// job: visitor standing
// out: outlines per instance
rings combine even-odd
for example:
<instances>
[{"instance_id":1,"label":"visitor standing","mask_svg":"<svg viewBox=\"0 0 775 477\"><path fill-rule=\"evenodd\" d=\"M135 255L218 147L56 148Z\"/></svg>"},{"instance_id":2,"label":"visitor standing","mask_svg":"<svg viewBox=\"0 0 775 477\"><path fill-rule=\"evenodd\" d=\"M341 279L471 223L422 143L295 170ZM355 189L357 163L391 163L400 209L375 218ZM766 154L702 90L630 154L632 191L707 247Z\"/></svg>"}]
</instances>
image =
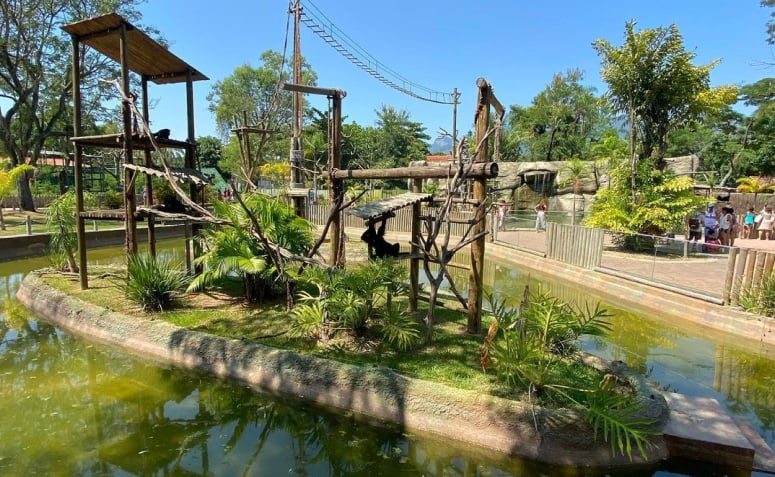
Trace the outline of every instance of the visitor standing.
<instances>
[{"instance_id":1,"label":"visitor standing","mask_svg":"<svg viewBox=\"0 0 775 477\"><path fill-rule=\"evenodd\" d=\"M505 203L501 203L499 207L498 212L498 229L501 230L505 230L505 218L507 211L507 206Z\"/></svg>"},{"instance_id":2,"label":"visitor standing","mask_svg":"<svg viewBox=\"0 0 775 477\"><path fill-rule=\"evenodd\" d=\"M687 241L693 241L696 243L702 240L704 219L704 214L700 211L698 211L694 213L694 215L689 217L687 222L687 231L688 229Z\"/></svg>"},{"instance_id":3,"label":"visitor standing","mask_svg":"<svg viewBox=\"0 0 775 477\"><path fill-rule=\"evenodd\" d=\"M756 215L753 207L749 207L743 221L743 228L742 239L750 239L754 237L755 219Z\"/></svg>"},{"instance_id":4,"label":"visitor standing","mask_svg":"<svg viewBox=\"0 0 775 477\"><path fill-rule=\"evenodd\" d=\"M704 218L705 238L717 236L718 224L718 215L715 209L715 204L709 203L707 209L704 214Z\"/></svg>"},{"instance_id":5,"label":"visitor standing","mask_svg":"<svg viewBox=\"0 0 775 477\"><path fill-rule=\"evenodd\" d=\"M773 223L775 220L775 215L773 215L773 211L770 206L766 206L760 213L762 217L759 226L759 240L770 240Z\"/></svg>"},{"instance_id":6,"label":"visitor standing","mask_svg":"<svg viewBox=\"0 0 775 477\"><path fill-rule=\"evenodd\" d=\"M546 218L547 206L544 199L543 199L536 205L535 210L537 214L536 217L535 230L538 232L546 230Z\"/></svg>"}]
</instances>

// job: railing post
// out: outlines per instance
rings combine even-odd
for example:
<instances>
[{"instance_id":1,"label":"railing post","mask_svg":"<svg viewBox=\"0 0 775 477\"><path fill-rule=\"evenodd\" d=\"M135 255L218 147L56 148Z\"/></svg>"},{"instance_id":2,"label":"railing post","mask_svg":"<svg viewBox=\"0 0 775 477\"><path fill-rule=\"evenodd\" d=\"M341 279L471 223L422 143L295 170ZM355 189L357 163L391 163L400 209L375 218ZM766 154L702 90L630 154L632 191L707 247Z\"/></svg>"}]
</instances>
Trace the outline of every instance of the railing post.
<instances>
[{"instance_id":1,"label":"railing post","mask_svg":"<svg viewBox=\"0 0 775 477\"><path fill-rule=\"evenodd\" d=\"M27 215L26 218L26 231L27 235L32 235L32 220L30 215Z\"/></svg>"}]
</instances>

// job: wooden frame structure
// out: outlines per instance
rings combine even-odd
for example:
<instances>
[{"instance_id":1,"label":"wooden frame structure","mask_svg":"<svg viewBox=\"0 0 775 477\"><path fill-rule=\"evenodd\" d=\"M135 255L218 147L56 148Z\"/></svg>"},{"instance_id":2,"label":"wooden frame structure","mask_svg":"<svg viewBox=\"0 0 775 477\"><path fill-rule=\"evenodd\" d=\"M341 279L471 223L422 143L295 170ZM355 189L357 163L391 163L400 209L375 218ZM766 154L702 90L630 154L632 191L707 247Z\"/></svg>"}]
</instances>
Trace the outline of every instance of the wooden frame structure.
<instances>
[{"instance_id":1,"label":"wooden frame structure","mask_svg":"<svg viewBox=\"0 0 775 477\"><path fill-rule=\"evenodd\" d=\"M130 72L140 75L141 85L142 114L147 122L149 113L148 80L158 84L169 84L185 82L187 101L187 140L181 141L158 137L153 140L161 148L176 148L185 150L186 166L190 173L196 168L193 96L193 82L209 79L116 13L112 13L65 25L61 28L71 36L72 46L73 120L74 134L71 139L74 145L75 178L80 285L82 289L88 289L85 229L85 218L100 219L107 218L97 213L88 214L84 211L83 162L83 147L88 146L122 149L126 166L124 172L124 196L125 248L128 255L137 251L137 221L138 216L135 192L135 178L140 172L146 175L146 206L152 205L152 156L153 144L150 138L133 130L131 105ZM81 85L82 44L119 63L121 71L121 81L123 133L97 136L83 136ZM145 159L145 171L133 167L133 150L143 150ZM155 253L155 238L153 217L149 215L148 234L151 253ZM198 188L192 181L191 199L197 201Z\"/></svg>"}]
</instances>

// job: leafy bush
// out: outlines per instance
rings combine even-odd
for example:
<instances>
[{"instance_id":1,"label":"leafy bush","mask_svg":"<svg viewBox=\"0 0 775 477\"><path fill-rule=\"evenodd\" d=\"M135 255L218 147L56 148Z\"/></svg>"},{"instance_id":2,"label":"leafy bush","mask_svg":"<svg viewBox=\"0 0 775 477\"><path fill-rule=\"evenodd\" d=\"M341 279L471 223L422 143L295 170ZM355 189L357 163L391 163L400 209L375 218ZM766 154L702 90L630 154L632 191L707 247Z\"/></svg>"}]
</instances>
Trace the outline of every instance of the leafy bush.
<instances>
[{"instance_id":1,"label":"leafy bush","mask_svg":"<svg viewBox=\"0 0 775 477\"><path fill-rule=\"evenodd\" d=\"M316 287L318 293L300 292L300 304L294 310L295 321L292 327L292 335L310 338L330 337L337 333L343 333L358 337L377 336L390 347L402 350L409 349L420 341L421 335L418 322L393 299L406 293L406 270L393 259L374 260L363 265L346 269L327 269L319 267L308 267L301 279Z\"/></svg>"},{"instance_id":2,"label":"leafy bush","mask_svg":"<svg viewBox=\"0 0 775 477\"><path fill-rule=\"evenodd\" d=\"M179 261L171 254L160 254L155 258L148 253L130 254L128 262L128 277L126 282L123 286L123 290L127 297L139 305L145 311L162 311L173 307L176 299L188 284L189 277L180 267Z\"/></svg>"},{"instance_id":3,"label":"leafy bush","mask_svg":"<svg viewBox=\"0 0 775 477\"><path fill-rule=\"evenodd\" d=\"M102 206L108 209L119 209L123 207L123 197L121 193L115 192L107 192L103 195L102 202Z\"/></svg>"}]
</instances>

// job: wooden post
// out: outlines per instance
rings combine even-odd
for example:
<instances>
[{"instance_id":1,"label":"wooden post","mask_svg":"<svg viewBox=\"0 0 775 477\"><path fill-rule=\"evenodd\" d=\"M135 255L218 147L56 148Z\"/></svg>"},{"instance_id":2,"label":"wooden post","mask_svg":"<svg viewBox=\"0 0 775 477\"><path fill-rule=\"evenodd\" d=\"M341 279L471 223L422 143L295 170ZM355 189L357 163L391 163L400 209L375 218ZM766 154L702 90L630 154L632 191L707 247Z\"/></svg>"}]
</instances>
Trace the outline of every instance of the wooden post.
<instances>
[{"instance_id":1,"label":"wooden post","mask_svg":"<svg viewBox=\"0 0 775 477\"><path fill-rule=\"evenodd\" d=\"M484 236L471 243L471 267L469 275L468 300L467 305L468 312L467 327L467 332L471 334L478 334L481 327L482 294L485 241ZM477 153L474 159L475 163L485 163L488 157L488 142L485 138L489 127L491 86L482 78L478 78L477 85L479 89L477 107L475 118L475 135L477 147ZM486 178L473 179L473 200L479 204L483 204L486 199ZM476 207L473 219L476 223L471 231L473 236L484 231L484 207Z\"/></svg>"},{"instance_id":2,"label":"wooden post","mask_svg":"<svg viewBox=\"0 0 775 477\"><path fill-rule=\"evenodd\" d=\"M151 214L148 214L146 219L147 221L147 236L149 251L152 257L156 257L155 217ZM149 116L148 81L147 75L143 75L141 80L142 92L142 107L143 115L146 121L150 121ZM144 206L150 208L153 204L153 183L151 174L145 174L145 190L146 190ZM153 166L152 154L150 149L146 148L144 151L145 161L145 165L149 168Z\"/></svg>"},{"instance_id":3,"label":"wooden post","mask_svg":"<svg viewBox=\"0 0 775 477\"><path fill-rule=\"evenodd\" d=\"M186 73L187 124L186 167L198 170L195 151L196 144L195 129L194 106L193 75L189 68ZM198 185L192 182L189 189L191 200L196 203L202 204L202 195ZM191 239L191 256L192 264L194 259L201 255L200 245L198 241ZM190 224L192 238L196 237L201 229L201 225L197 223ZM194 266L190 270L197 274L202 272L202 265Z\"/></svg>"},{"instance_id":4,"label":"wooden post","mask_svg":"<svg viewBox=\"0 0 775 477\"><path fill-rule=\"evenodd\" d=\"M731 302L732 289L733 281L735 270L736 261L739 249L734 247L730 249L726 274L724 288L722 292L722 304L730 304Z\"/></svg>"},{"instance_id":5,"label":"wooden post","mask_svg":"<svg viewBox=\"0 0 775 477\"><path fill-rule=\"evenodd\" d=\"M127 256L137 252L137 237L135 213L136 209L136 200L134 178L136 171L124 169L124 199L125 221L125 249ZM120 30L121 82L123 96L127 98L131 97L129 74L127 33L127 24L121 23ZM122 104L123 128L124 136L123 147L125 164L133 164L133 150L132 111L126 99Z\"/></svg>"},{"instance_id":6,"label":"wooden post","mask_svg":"<svg viewBox=\"0 0 775 477\"><path fill-rule=\"evenodd\" d=\"M416 202L412 205L411 228L411 239L412 243L410 257L410 282L409 293L410 311L415 313L418 309L419 279L420 248L416 245L420 243L419 237L421 232L420 213L421 215L421 206L420 202ZM412 192L417 193L422 193L422 180L415 178L412 182Z\"/></svg>"},{"instance_id":7,"label":"wooden post","mask_svg":"<svg viewBox=\"0 0 775 477\"><path fill-rule=\"evenodd\" d=\"M329 163L329 170L335 170L341 168L341 136L342 104L343 92L336 91L332 96L332 104L333 120L330 126L329 145L331 151ZM331 223L331 253L329 263L334 266L340 266L344 265L344 256L345 256L341 215L341 211L337 211ZM343 199L344 190L342 180L331 178L329 181L329 199L332 204L337 204L339 200Z\"/></svg>"},{"instance_id":8,"label":"wooden post","mask_svg":"<svg viewBox=\"0 0 775 477\"><path fill-rule=\"evenodd\" d=\"M84 210L83 181L82 167L83 149L77 141L74 145L74 177L76 196L76 230L78 249L79 280L81 289L84 290L88 288L85 221L81 214ZM72 40L72 67L73 109L73 131L75 138L82 135L82 102L80 85L81 81L80 70L80 63L79 40L73 35Z\"/></svg>"}]
</instances>

